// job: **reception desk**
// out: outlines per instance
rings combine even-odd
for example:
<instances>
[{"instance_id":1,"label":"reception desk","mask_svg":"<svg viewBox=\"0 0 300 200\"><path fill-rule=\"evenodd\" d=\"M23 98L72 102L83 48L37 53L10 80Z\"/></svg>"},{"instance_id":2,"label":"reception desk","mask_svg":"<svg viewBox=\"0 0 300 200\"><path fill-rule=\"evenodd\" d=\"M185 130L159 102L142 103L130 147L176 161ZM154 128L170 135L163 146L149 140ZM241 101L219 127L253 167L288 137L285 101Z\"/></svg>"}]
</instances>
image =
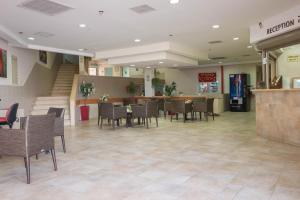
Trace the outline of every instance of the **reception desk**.
<instances>
[{"instance_id":1,"label":"reception desk","mask_svg":"<svg viewBox=\"0 0 300 200\"><path fill-rule=\"evenodd\" d=\"M263 89L261 90L255 90L253 91L256 97L256 129L258 135L268 139L284 143L300 146L300 89Z\"/></svg>"}]
</instances>

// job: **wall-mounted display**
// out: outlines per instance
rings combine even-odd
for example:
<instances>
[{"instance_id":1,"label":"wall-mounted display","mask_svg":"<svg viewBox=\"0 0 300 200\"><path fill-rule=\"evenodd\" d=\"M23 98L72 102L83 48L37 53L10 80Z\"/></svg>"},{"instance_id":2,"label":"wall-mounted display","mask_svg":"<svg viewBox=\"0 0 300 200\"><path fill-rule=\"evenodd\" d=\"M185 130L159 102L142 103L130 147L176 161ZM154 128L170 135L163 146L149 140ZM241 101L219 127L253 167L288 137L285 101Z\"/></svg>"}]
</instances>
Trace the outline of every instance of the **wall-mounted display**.
<instances>
[{"instance_id":1,"label":"wall-mounted display","mask_svg":"<svg viewBox=\"0 0 300 200\"><path fill-rule=\"evenodd\" d=\"M7 51L3 49L0 48L0 77L7 78Z\"/></svg>"},{"instance_id":2,"label":"wall-mounted display","mask_svg":"<svg viewBox=\"0 0 300 200\"><path fill-rule=\"evenodd\" d=\"M45 64L47 64L47 52L45 51L39 51L39 58L40 62L41 62Z\"/></svg>"},{"instance_id":3,"label":"wall-mounted display","mask_svg":"<svg viewBox=\"0 0 300 200\"><path fill-rule=\"evenodd\" d=\"M210 82L214 82L218 81L216 79L216 73L214 72L212 73L200 73L198 74L198 78L199 82L207 82L205 83Z\"/></svg>"}]
</instances>

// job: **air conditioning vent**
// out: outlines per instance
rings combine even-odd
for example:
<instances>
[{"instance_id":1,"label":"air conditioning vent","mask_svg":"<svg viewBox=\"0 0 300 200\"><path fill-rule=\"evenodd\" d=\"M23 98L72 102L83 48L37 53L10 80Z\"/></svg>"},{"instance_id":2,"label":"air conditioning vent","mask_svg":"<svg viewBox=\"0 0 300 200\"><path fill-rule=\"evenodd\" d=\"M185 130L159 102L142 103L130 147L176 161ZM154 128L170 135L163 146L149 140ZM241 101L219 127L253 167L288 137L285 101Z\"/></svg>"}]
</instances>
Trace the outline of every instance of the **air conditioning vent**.
<instances>
[{"instance_id":1,"label":"air conditioning vent","mask_svg":"<svg viewBox=\"0 0 300 200\"><path fill-rule=\"evenodd\" d=\"M54 34L46 32L37 32L33 34L34 36L47 38L55 36L54 35Z\"/></svg>"},{"instance_id":2,"label":"air conditioning vent","mask_svg":"<svg viewBox=\"0 0 300 200\"><path fill-rule=\"evenodd\" d=\"M155 11L155 9L151 7L150 6L145 4L146 5L142 5L131 8L130 9L134 12L138 14L143 14L148 13L154 11Z\"/></svg>"},{"instance_id":3,"label":"air conditioning vent","mask_svg":"<svg viewBox=\"0 0 300 200\"><path fill-rule=\"evenodd\" d=\"M49 0L28 0L18 5L20 7L24 8L38 12L51 16L55 15L60 14L69 10L74 9L72 8L59 3Z\"/></svg>"},{"instance_id":4,"label":"air conditioning vent","mask_svg":"<svg viewBox=\"0 0 300 200\"><path fill-rule=\"evenodd\" d=\"M213 41L207 42L210 44L219 44L223 42L219 40L215 40L217 41Z\"/></svg>"},{"instance_id":5,"label":"air conditioning vent","mask_svg":"<svg viewBox=\"0 0 300 200\"><path fill-rule=\"evenodd\" d=\"M225 57L212 57L209 59L214 60L223 60L227 58Z\"/></svg>"}]
</instances>

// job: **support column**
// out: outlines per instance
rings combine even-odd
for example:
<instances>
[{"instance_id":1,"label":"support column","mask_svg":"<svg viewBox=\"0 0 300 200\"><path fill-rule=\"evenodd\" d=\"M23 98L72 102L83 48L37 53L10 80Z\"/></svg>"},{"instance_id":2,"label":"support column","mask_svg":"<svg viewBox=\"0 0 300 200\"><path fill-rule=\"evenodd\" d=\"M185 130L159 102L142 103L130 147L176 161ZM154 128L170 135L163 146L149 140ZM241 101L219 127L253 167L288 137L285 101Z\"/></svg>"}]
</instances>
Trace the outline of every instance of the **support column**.
<instances>
[{"instance_id":1,"label":"support column","mask_svg":"<svg viewBox=\"0 0 300 200\"><path fill-rule=\"evenodd\" d=\"M146 97L150 97L155 96L155 92L153 87L152 86L152 80L154 77L154 69L152 68L145 68L144 71L144 79L145 91L145 95Z\"/></svg>"}]
</instances>

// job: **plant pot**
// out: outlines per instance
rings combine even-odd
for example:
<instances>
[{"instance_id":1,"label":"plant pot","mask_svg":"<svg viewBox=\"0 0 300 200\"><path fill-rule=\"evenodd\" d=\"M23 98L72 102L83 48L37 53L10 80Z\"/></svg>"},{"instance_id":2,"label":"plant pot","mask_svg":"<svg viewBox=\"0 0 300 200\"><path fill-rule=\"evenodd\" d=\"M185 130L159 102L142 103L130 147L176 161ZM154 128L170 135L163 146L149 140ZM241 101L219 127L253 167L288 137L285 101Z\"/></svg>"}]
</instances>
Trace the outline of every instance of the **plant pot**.
<instances>
[{"instance_id":1,"label":"plant pot","mask_svg":"<svg viewBox=\"0 0 300 200\"><path fill-rule=\"evenodd\" d=\"M85 121L89 120L89 106L85 105L86 106L82 106L80 107L81 115L81 121Z\"/></svg>"}]
</instances>

